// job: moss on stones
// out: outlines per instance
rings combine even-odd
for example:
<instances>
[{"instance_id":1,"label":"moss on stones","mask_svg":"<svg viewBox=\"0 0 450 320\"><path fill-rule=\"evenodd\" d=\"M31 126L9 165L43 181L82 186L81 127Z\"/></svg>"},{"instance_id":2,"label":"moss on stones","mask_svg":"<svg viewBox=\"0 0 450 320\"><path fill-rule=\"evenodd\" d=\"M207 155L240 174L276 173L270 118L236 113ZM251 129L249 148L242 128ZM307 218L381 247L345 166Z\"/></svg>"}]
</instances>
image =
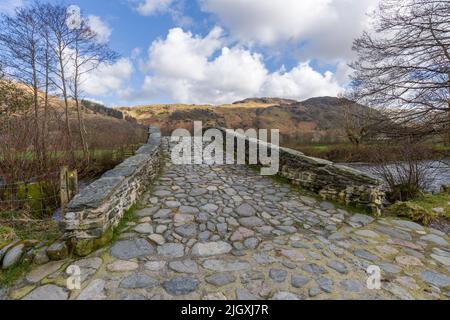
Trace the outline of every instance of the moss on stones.
<instances>
[{"instance_id":1,"label":"moss on stones","mask_svg":"<svg viewBox=\"0 0 450 320\"><path fill-rule=\"evenodd\" d=\"M37 287L35 286L26 286L21 288L20 288L12 291L10 294L10 298L13 300L19 300L26 296L27 295Z\"/></svg>"},{"instance_id":2,"label":"moss on stones","mask_svg":"<svg viewBox=\"0 0 450 320\"><path fill-rule=\"evenodd\" d=\"M84 239L76 240L72 242L73 249L73 253L78 256L83 257L87 256L93 252L107 245L112 242L113 237L114 233L112 229L109 229L101 238L95 239Z\"/></svg>"},{"instance_id":3,"label":"moss on stones","mask_svg":"<svg viewBox=\"0 0 450 320\"><path fill-rule=\"evenodd\" d=\"M399 217L404 217L409 219L412 221L424 224L425 225L429 225L437 216L432 212L427 210L421 206L417 204L409 202L397 202L389 208L388 212Z\"/></svg>"}]
</instances>

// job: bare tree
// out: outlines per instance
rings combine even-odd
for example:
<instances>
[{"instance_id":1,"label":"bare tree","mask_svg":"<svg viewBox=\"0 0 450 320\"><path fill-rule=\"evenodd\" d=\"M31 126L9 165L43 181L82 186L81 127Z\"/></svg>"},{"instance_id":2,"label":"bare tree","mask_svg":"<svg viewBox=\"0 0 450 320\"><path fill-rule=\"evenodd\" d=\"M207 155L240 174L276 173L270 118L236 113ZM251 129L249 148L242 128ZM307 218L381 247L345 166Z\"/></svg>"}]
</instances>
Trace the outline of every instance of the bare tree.
<instances>
[{"instance_id":1,"label":"bare tree","mask_svg":"<svg viewBox=\"0 0 450 320\"><path fill-rule=\"evenodd\" d=\"M372 172L385 180L389 189L388 196L391 201L407 201L416 197L427 190L429 186L433 184L436 178L436 169L433 169L433 164L429 161L422 160L427 157L427 148L415 141L409 141L409 143L402 144L398 149L397 160L393 161L390 160L390 155L386 153L385 148L376 148L373 152L372 158L377 165L372 168Z\"/></svg>"},{"instance_id":2,"label":"bare tree","mask_svg":"<svg viewBox=\"0 0 450 320\"><path fill-rule=\"evenodd\" d=\"M71 67L73 68L69 83L70 92L76 106L78 118L80 139L82 146L85 160L89 165L90 157L86 128L83 115L84 111L82 103L83 93L82 86L86 75L98 68L102 64L110 63L116 59L116 54L110 50L106 43L99 41L96 33L90 28L85 19L82 19L77 27L73 29L73 49L70 55Z\"/></svg>"},{"instance_id":3,"label":"bare tree","mask_svg":"<svg viewBox=\"0 0 450 320\"><path fill-rule=\"evenodd\" d=\"M0 29L0 41L2 56L2 60L5 65L5 72L12 78L17 80L31 88L33 93L34 127L35 132L33 141L35 156L42 162L42 155L40 135L39 114L40 99L39 94L41 83L40 61L42 57L42 40L40 36L40 23L34 13L34 10L29 8L18 8L13 16L2 15Z\"/></svg>"},{"instance_id":4,"label":"bare tree","mask_svg":"<svg viewBox=\"0 0 450 320\"><path fill-rule=\"evenodd\" d=\"M42 24L46 26L47 31L47 36L49 40L49 54L53 55L56 61L56 65L51 68L55 76L50 78L52 83L60 90L64 102L65 112L65 122L69 148L73 154L72 130L70 124L70 104L69 100L68 75L69 62L68 55L73 44L73 32L67 22L68 16L67 7L60 5L43 4L39 5L39 13L41 18Z\"/></svg>"},{"instance_id":5,"label":"bare tree","mask_svg":"<svg viewBox=\"0 0 450 320\"><path fill-rule=\"evenodd\" d=\"M345 134L350 143L357 147L374 137L381 132L381 125L385 119L380 112L374 109L357 104L344 98L340 98L339 102L339 106L343 109L343 113Z\"/></svg>"},{"instance_id":6,"label":"bare tree","mask_svg":"<svg viewBox=\"0 0 450 320\"><path fill-rule=\"evenodd\" d=\"M79 11L77 16L73 16L73 12L66 5L45 3L37 1L31 5L18 9L13 15L2 15L1 19L0 42L0 55L4 70L8 77L29 86L33 90L34 104L34 116L35 122L32 127L37 132L33 136L34 153L44 167L47 162L48 153L47 138L49 128L50 96L59 92L63 99L64 105L66 147L72 156L73 162L76 158L71 122L71 106L75 105L77 114L79 138L85 158L89 164L89 149L86 129L84 121L82 100L83 92L83 82L89 73L95 70L102 64L113 62L116 58L115 53L110 50L106 43L100 41L96 33L90 28L86 18ZM39 112L43 105L43 116Z\"/></svg>"},{"instance_id":7,"label":"bare tree","mask_svg":"<svg viewBox=\"0 0 450 320\"><path fill-rule=\"evenodd\" d=\"M80 16L73 16L66 6L45 4L39 6L43 23L48 31L52 52L56 59L57 65L55 68L56 78L53 82L60 90L64 101L65 107L66 129L68 133L69 140L72 141L72 130L70 126L70 98L74 101L77 113L78 123L78 132L85 160L89 163L89 149L83 113L84 113L83 107L81 102L83 94L82 87L86 75L98 68L102 64L114 61L116 57L115 53L110 50L107 44L99 41L96 33L90 27L85 18L79 11Z\"/></svg>"},{"instance_id":8,"label":"bare tree","mask_svg":"<svg viewBox=\"0 0 450 320\"><path fill-rule=\"evenodd\" d=\"M48 163L48 140L47 138L49 133L50 99L50 92L54 89L54 85L52 83L52 78L56 61L55 57L51 49L52 41L51 32L49 26L45 23L46 19L44 17L48 12L46 4L41 4L36 2L33 7L33 14L36 16L40 23L39 29L41 38L42 38L43 54L42 58L40 62L42 66L42 72L44 91L43 93L44 97L44 114L42 126L42 149L44 166Z\"/></svg>"},{"instance_id":9,"label":"bare tree","mask_svg":"<svg viewBox=\"0 0 450 320\"><path fill-rule=\"evenodd\" d=\"M349 98L366 105L398 111L391 116L402 128L414 126L415 135L422 136L433 134L444 134L450 144L450 1L444 0L408 0L404 1L390 0L383 0L374 15L374 32L366 32L354 42L354 49L358 55L358 60L350 65L354 70L352 89L348 94ZM406 134L411 136L411 131Z\"/></svg>"}]
</instances>

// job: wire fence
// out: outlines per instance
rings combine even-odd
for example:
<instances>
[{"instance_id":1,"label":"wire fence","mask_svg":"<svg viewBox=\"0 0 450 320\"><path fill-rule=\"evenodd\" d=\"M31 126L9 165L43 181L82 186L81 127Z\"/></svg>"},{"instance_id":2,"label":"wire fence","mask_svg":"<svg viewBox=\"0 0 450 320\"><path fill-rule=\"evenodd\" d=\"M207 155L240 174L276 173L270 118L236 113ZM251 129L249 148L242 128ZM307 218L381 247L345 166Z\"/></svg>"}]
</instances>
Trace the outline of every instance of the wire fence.
<instances>
[{"instance_id":1,"label":"wire fence","mask_svg":"<svg viewBox=\"0 0 450 320\"><path fill-rule=\"evenodd\" d=\"M50 217L61 207L60 194L60 171L56 172L52 172L10 183L4 183L5 179L0 176L0 220L3 218L13 219L25 216L32 218L45 218Z\"/></svg>"},{"instance_id":2,"label":"wire fence","mask_svg":"<svg viewBox=\"0 0 450 320\"><path fill-rule=\"evenodd\" d=\"M68 171L67 167L62 167L57 171L51 171L36 175L29 175L25 172L21 172L13 177L9 173L3 176L0 172L0 222L4 219L11 219L25 217L32 219L34 218L39 219L51 217L68 203L78 191L78 174L76 171ZM136 154L136 150L142 145L127 145L114 150L95 150L91 151L92 159L90 169L87 170L82 168L80 174L86 179L96 176L100 173L113 167L127 158ZM3 172L9 172L4 167ZM92 174L89 170L93 170ZM75 172L75 179L73 174Z\"/></svg>"}]
</instances>

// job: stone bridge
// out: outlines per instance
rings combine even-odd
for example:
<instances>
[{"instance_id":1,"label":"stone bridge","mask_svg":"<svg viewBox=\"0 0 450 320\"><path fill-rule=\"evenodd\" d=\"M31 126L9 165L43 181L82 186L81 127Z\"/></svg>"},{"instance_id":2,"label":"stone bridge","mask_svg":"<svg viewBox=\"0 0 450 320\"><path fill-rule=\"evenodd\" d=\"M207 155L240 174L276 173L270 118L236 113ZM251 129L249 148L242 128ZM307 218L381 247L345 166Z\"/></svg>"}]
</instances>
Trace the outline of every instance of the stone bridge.
<instances>
[{"instance_id":1,"label":"stone bridge","mask_svg":"<svg viewBox=\"0 0 450 320\"><path fill-rule=\"evenodd\" d=\"M171 148L167 138L162 140L157 129L152 129L149 144L143 147L137 155L107 174L74 199L66 213L63 227L75 253L83 258L51 263L36 268L10 290L9 297L13 299L183 299L237 299L244 300L279 299L448 299L450 295L450 255L448 235L411 222L362 214L302 191L286 181L261 176L258 172L241 165L175 165L168 161L160 171L158 164L161 159L167 159ZM310 175L309 185L324 198L338 200L358 199L370 206L378 202L376 182L359 175L360 182L374 182L368 185L354 185L344 187L328 182L329 188L316 187L324 172L343 173L332 164L314 159L315 169L307 169ZM81 272L81 289L69 291L67 287L67 267L77 265ZM282 165L287 178L294 181L300 177L292 170L297 164L290 150L281 150L291 157ZM367 271L371 265L381 272L377 288L377 271L371 278ZM125 213L127 219L118 233L113 231ZM352 181L356 172L345 172L347 179ZM135 210L124 213L137 201ZM106 245L114 237L114 243Z\"/></svg>"}]
</instances>

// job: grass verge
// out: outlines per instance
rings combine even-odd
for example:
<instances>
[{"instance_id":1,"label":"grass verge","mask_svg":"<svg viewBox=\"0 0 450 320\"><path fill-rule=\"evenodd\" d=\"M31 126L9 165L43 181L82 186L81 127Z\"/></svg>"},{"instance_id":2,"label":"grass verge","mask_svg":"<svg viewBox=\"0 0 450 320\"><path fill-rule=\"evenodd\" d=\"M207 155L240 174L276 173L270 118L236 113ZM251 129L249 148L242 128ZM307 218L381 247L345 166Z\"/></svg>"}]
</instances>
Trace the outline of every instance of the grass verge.
<instances>
[{"instance_id":1,"label":"grass verge","mask_svg":"<svg viewBox=\"0 0 450 320\"><path fill-rule=\"evenodd\" d=\"M58 239L60 235L60 231L57 222L51 219L39 220L35 220L30 218L25 215L21 215L17 212L0 212L0 243L5 242L9 242L13 240L28 240L49 241Z\"/></svg>"},{"instance_id":2,"label":"grass verge","mask_svg":"<svg viewBox=\"0 0 450 320\"><path fill-rule=\"evenodd\" d=\"M8 226L0 225L0 246L1 248L2 244L5 244L14 240L17 236L14 230Z\"/></svg>"},{"instance_id":3,"label":"grass verge","mask_svg":"<svg viewBox=\"0 0 450 320\"><path fill-rule=\"evenodd\" d=\"M38 221L23 219L22 220L11 218L5 222L5 218L9 217L10 213L4 212L0 214L2 221L0 225L0 248L4 245L16 240L35 240L48 242L59 238L60 234L57 222L44 220ZM9 287L17 280L31 270L31 263L27 261L23 261L23 262L7 270L0 270L0 288Z\"/></svg>"},{"instance_id":4,"label":"grass verge","mask_svg":"<svg viewBox=\"0 0 450 320\"><path fill-rule=\"evenodd\" d=\"M431 212L433 209L440 208L444 211L440 213L436 212L439 216L444 217L450 219L450 194L446 193L442 193L434 195L432 194L427 194L423 196L413 200L411 202L416 204Z\"/></svg>"},{"instance_id":5,"label":"grass verge","mask_svg":"<svg viewBox=\"0 0 450 320\"><path fill-rule=\"evenodd\" d=\"M446 193L442 193L440 194L427 194L412 200L404 202L398 202L389 207L387 211L392 215L407 218L411 220L425 225L429 225L436 220L442 220L450 222L450 194Z\"/></svg>"},{"instance_id":6,"label":"grass verge","mask_svg":"<svg viewBox=\"0 0 450 320\"><path fill-rule=\"evenodd\" d=\"M137 221L137 217L135 216L135 212L138 208L138 204L134 204L130 209L125 212L120 222L117 226L113 231L112 243L114 243L118 241L119 240L119 236L128 228L129 223Z\"/></svg>"},{"instance_id":7,"label":"grass verge","mask_svg":"<svg viewBox=\"0 0 450 320\"><path fill-rule=\"evenodd\" d=\"M16 266L6 270L0 270L0 288L6 288L11 286L14 282L27 273L31 270L31 264L27 262L22 262L22 263Z\"/></svg>"}]
</instances>

